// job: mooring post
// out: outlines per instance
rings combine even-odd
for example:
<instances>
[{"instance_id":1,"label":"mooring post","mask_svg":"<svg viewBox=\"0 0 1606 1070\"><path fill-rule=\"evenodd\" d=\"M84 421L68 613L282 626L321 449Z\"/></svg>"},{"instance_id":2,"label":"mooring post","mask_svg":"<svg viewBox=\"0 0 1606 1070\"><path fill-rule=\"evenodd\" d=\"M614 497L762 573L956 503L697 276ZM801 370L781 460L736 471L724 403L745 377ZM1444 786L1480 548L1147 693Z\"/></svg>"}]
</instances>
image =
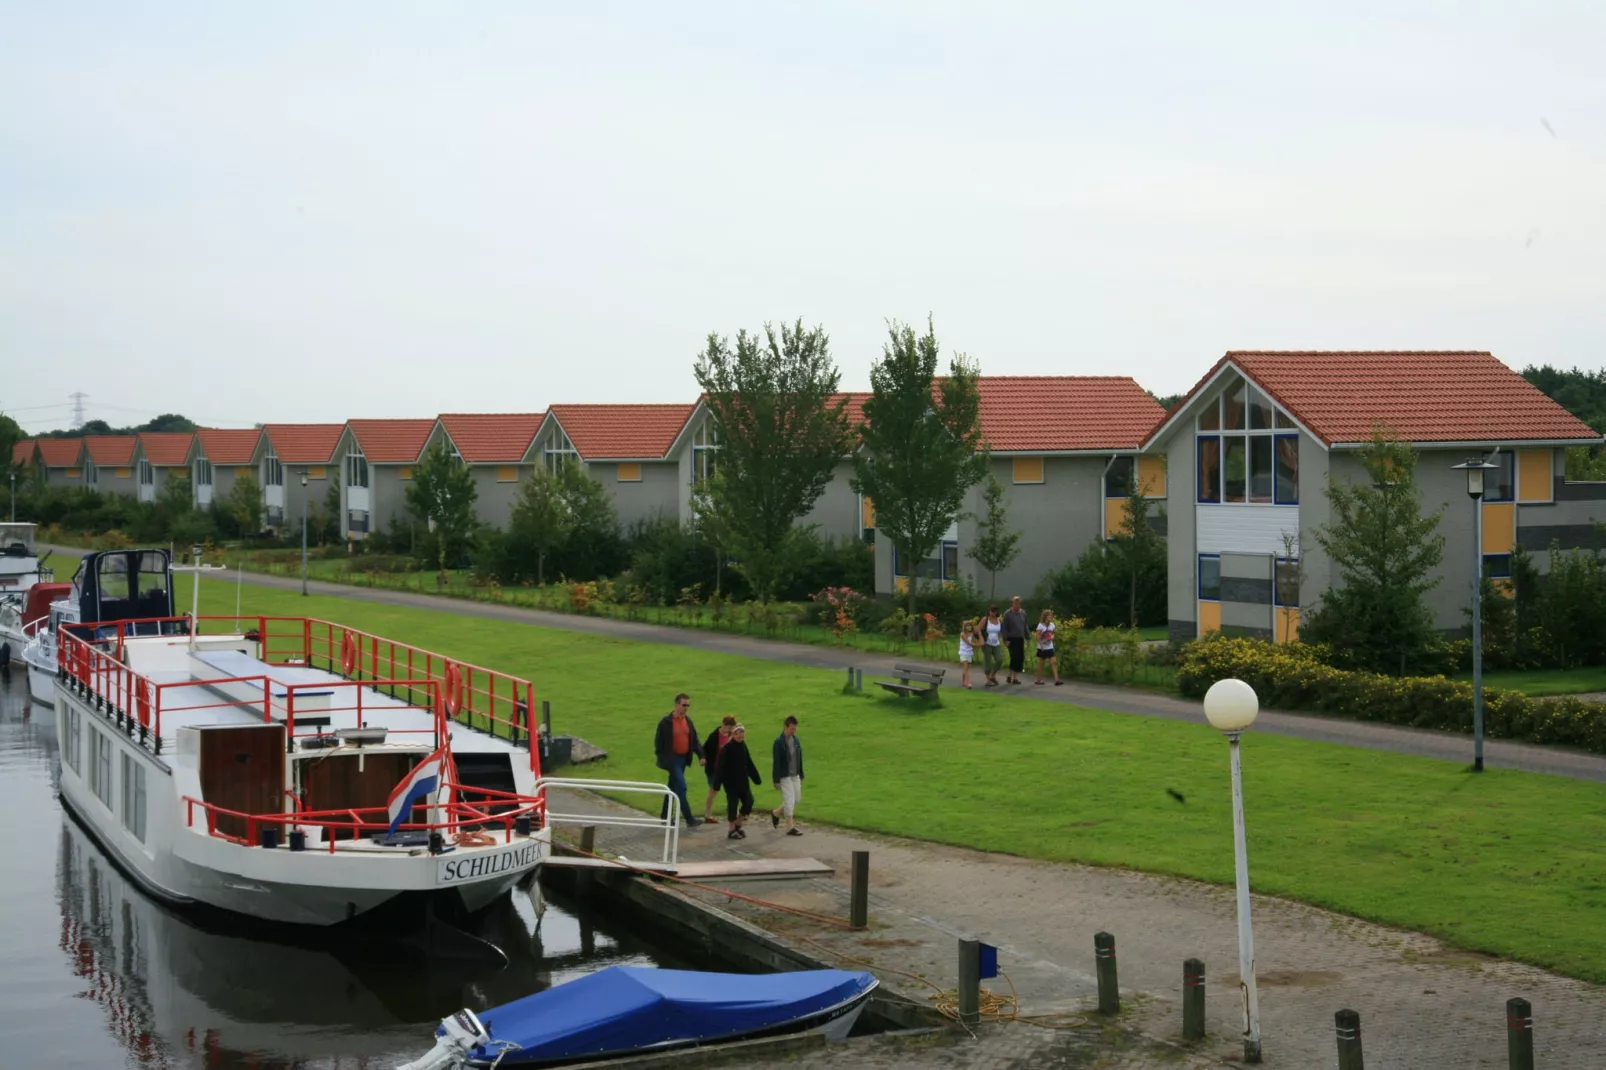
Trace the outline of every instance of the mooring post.
<instances>
[{"instance_id":1,"label":"mooring post","mask_svg":"<svg viewBox=\"0 0 1606 1070\"><path fill-rule=\"evenodd\" d=\"M1100 932L1095 935L1095 949L1099 1012L1108 1015L1118 1015L1120 1008L1114 935L1105 932Z\"/></svg>"},{"instance_id":2,"label":"mooring post","mask_svg":"<svg viewBox=\"0 0 1606 1070\"><path fill-rule=\"evenodd\" d=\"M854 669L850 665L846 670L846 682L843 689L844 693L851 693L854 689Z\"/></svg>"},{"instance_id":3,"label":"mooring post","mask_svg":"<svg viewBox=\"0 0 1606 1070\"><path fill-rule=\"evenodd\" d=\"M582 857L588 858L595 853L595 842L596 826L583 826L580 833L579 851L583 852ZM577 892L583 893L591 887L593 874L589 867L582 867L576 871L575 887Z\"/></svg>"},{"instance_id":4,"label":"mooring post","mask_svg":"<svg viewBox=\"0 0 1606 1070\"><path fill-rule=\"evenodd\" d=\"M1183 995L1183 1035L1186 1040L1201 1040L1205 1034L1205 968L1203 962L1195 957L1184 962Z\"/></svg>"},{"instance_id":5,"label":"mooring post","mask_svg":"<svg viewBox=\"0 0 1606 1070\"><path fill-rule=\"evenodd\" d=\"M550 737L551 733L551 725L550 700L542 700L541 705L541 723L544 734Z\"/></svg>"},{"instance_id":6,"label":"mooring post","mask_svg":"<svg viewBox=\"0 0 1606 1070\"><path fill-rule=\"evenodd\" d=\"M1335 1012L1335 1025L1338 1055L1338 1070L1364 1070L1359 1012L1347 1009Z\"/></svg>"},{"instance_id":7,"label":"mooring post","mask_svg":"<svg viewBox=\"0 0 1606 1070\"><path fill-rule=\"evenodd\" d=\"M968 1029L974 1029L980 1022L980 943L977 939L962 939L958 941L959 960L958 967L958 1011L960 1023Z\"/></svg>"},{"instance_id":8,"label":"mooring post","mask_svg":"<svg viewBox=\"0 0 1606 1070\"><path fill-rule=\"evenodd\" d=\"M1534 1070L1533 1025L1530 1001L1520 998L1511 998L1506 1005L1509 1067L1513 1070Z\"/></svg>"},{"instance_id":9,"label":"mooring post","mask_svg":"<svg viewBox=\"0 0 1606 1070\"><path fill-rule=\"evenodd\" d=\"M868 922L867 906L869 871L869 852L857 850L852 852L850 899L850 926L856 930L866 929Z\"/></svg>"}]
</instances>

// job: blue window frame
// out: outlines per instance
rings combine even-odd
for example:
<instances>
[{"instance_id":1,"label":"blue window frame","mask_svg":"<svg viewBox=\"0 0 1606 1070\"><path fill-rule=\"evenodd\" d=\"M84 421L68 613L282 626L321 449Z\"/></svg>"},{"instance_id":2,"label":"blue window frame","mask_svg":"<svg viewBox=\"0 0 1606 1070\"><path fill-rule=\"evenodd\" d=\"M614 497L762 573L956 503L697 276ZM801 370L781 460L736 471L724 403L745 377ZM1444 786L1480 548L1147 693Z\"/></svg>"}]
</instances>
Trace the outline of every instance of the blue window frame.
<instances>
[{"instance_id":1,"label":"blue window frame","mask_svg":"<svg viewBox=\"0 0 1606 1070\"><path fill-rule=\"evenodd\" d=\"M1275 492L1274 499L1276 504L1298 505L1299 501L1299 439L1297 434L1285 435L1274 435Z\"/></svg>"},{"instance_id":2,"label":"blue window frame","mask_svg":"<svg viewBox=\"0 0 1606 1070\"><path fill-rule=\"evenodd\" d=\"M1219 601L1221 596L1220 554L1199 554L1198 559L1198 596L1199 600Z\"/></svg>"}]
</instances>

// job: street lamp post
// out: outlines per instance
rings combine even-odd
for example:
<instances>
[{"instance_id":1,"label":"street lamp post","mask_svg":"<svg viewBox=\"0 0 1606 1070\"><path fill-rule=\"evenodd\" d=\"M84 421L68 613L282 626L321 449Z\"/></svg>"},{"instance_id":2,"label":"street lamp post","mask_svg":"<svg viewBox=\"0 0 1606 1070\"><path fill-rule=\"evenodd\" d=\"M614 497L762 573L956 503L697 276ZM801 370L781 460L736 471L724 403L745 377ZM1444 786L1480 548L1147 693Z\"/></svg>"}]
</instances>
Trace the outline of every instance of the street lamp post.
<instances>
[{"instance_id":1,"label":"street lamp post","mask_svg":"<svg viewBox=\"0 0 1606 1070\"><path fill-rule=\"evenodd\" d=\"M308 477L307 470L303 468L300 474L300 483L302 491L303 503L301 560L302 596L308 596L307 524L309 503L307 493Z\"/></svg>"},{"instance_id":2,"label":"street lamp post","mask_svg":"<svg viewBox=\"0 0 1606 1070\"><path fill-rule=\"evenodd\" d=\"M1256 985L1240 755L1240 735L1253 724L1258 712L1258 699L1253 689L1240 679L1222 679L1213 684L1204 697L1204 712L1211 725L1226 735L1230 746L1233 805L1237 914L1240 951L1240 973L1243 1014L1244 1062L1259 1064L1262 1056Z\"/></svg>"},{"instance_id":3,"label":"street lamp post","mask_svg":"<svg viewBox=\"0 0 1606 1070\"><path fill-rule=\"evenodd\" d=\"M1481 612L1483 570L1482 565L1482 521L1481 500L1485 492L1485 473L1499 467L1480 458L1473 458L1452 468L1465 471L1467 478L1467 492L1473 503L1474 519L1472 586L1472 649L1473 671L1474 755L1473 772L1483 772L1484 711L1482 677L1483 658Z\"/></svg>"},{"instance_id":4,"label":"street lamp post","mask_svg":"<svg viewBox=\"0 0 1606 1070\"><path fill-rule=\"evenodd\" d=\"M9 473L10 481L10 491L9 495L10 507L10 521L15 524L15 488L16 474L14 469Z\"/></svg>"}]
</instances>

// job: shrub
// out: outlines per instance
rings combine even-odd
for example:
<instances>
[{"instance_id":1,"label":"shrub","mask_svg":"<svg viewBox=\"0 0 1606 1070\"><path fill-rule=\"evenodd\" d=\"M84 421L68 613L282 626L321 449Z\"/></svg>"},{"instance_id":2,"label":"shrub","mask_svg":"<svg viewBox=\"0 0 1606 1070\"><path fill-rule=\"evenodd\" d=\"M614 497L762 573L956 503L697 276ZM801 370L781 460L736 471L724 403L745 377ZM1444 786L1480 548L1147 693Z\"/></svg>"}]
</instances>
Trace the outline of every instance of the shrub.
<instances>
[{"instance_id":1,"label":"shrub","mask_svg":"<svg viewBox=\"0 0 1606 1070\"><path fill-rule=\"evenodd\" d=\"M1300 644L1275 645L1261 640L1211 635L1188 644L1178 662L1178 683L1183 695L1198 698L1217 680L1232 677L1250 683L1265 706L1295 710L1309 710L1337 716L1423 728L1468 732L1472 731L1472 686L1440 676L1398 677L1336 668L1322 660L1328 654L1319 647ZM1485 688L1485 733L1491 737L1573 746L1606 754L1606 704L1575 699L1537 700L1516 691Z\"/></svg>"},{"instance_id":2,"label":"shrub","mask_svg":"<svg viewBox=\"0 0 1606 1070\"><path fill-rule=\"evenodd\" d=\"M1057 616L1065 619L1080 618L1093 627L1125 626L1130 618L1132 579L1128 564L1119 554L1111 552L1101 540L1088 546L1076 560L1048 573L1036 587L1037 598L1055 609ZM1167 568L1164 545L1161 541L1157 561L1140 572L1137 594L1137 613L1139 626L1163 624L1167 621Z\"/></svg>"}]
</instances>

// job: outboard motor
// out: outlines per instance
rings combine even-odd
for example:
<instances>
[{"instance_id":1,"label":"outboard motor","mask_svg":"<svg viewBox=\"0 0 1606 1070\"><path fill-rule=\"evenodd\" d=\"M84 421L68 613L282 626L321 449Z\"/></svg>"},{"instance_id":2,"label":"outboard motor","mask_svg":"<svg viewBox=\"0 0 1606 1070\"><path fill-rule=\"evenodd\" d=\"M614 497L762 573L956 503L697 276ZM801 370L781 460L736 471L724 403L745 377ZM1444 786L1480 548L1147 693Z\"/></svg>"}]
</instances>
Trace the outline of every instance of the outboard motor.
<instances>
[{"instance_id":1,"label":"outboard motor","mask_svg":"<svg viewBox=\"0 0 1606 1070\"><path fill-rule=\"evenodd\" d=\"M398 1067L397 1070L449 1070L463 1066L470 1051L492 1041L489 1033L473 1011L466 1009L442 1020L438 1029L435 1047L421 1058Z\"/></svg>"}]
</instances>

